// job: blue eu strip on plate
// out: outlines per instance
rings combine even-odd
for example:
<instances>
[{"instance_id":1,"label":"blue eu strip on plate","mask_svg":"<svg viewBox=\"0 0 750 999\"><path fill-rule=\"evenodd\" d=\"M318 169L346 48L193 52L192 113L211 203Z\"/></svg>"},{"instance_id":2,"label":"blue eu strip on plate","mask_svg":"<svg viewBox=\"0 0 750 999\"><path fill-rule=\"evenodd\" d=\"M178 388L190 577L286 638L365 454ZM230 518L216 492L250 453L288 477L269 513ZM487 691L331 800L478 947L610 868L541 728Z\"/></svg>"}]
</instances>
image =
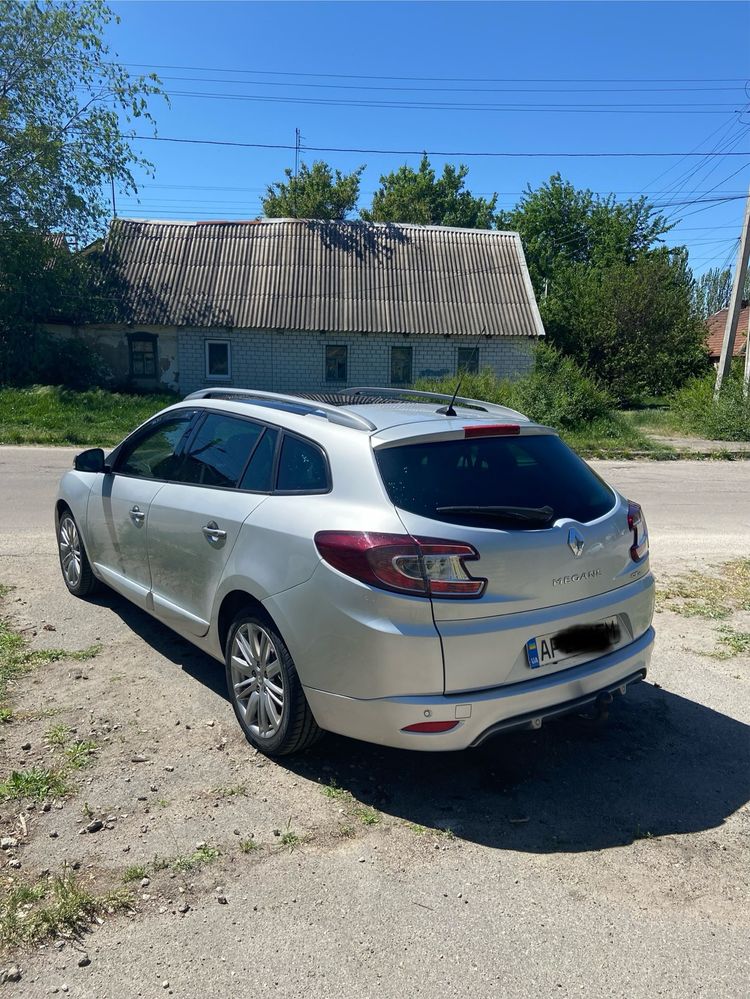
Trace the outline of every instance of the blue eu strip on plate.
<instances>
[{"instance_id":1,"label":"blue eu strip on plate","mask_svg":"<svg viewBox=\"0 0 750 999\"><path fill-rule=\"evenodd\" d=\"M540 667L540 661L536 637L527 641L526 646L527 657L530 668L534 669Z\"/></svg>"}]
</instances>

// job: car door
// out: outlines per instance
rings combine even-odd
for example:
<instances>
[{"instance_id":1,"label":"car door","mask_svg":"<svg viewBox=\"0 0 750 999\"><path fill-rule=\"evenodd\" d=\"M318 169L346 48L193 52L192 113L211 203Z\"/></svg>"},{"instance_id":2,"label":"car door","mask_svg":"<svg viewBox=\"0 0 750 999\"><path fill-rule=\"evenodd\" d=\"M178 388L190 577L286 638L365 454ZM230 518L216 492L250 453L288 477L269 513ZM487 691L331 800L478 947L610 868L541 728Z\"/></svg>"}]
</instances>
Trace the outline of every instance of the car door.
<instances>
[{"instance_id":1,"label":"car door","mask_svg":"<svg viewBox=\"0 0 750 999\"><path fill-rule=\"evenodd\" d=\"M207 634L214 599L228 559L244 522L264 499L269 488L278 432L255 421L223 412L207 413L187 443L181 466L180 481L166 484L153 499L149 513L148 544L154 613L171 626L196 636Z\"/></svg>"},{"instance_id":2,"label":"car door","mask_svg":"<svg viewBox=\"0 0 750 999\"><path fill-rule=\"evenodd\" d=\"M86 525L87 544L97 573L114 589L122 593L139 606L150 609L151 576L148 558L147 537L149 509L154 498L179 466L181 448L197 414L195 410L179 410L159 416L123 443L113 456L111 472L98 476L89 496Z\"/></svg>"}]
</instances>

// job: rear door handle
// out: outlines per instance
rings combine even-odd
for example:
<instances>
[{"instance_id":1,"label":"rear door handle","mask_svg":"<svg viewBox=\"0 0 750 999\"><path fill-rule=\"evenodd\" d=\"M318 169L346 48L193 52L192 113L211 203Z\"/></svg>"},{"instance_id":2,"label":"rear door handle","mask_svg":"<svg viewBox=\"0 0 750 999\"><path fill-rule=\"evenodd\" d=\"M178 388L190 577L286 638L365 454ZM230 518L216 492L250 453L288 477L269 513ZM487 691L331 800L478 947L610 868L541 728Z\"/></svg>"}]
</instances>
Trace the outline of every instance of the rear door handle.
<instances>
[{"instance_id":1,"label":"rear door handle","mask_svg":"<svg viewBox=\"0 0 750 999\"><path fill-rule=\"evenodd\" d=\"M131 518L136 525L141 525L145 519L146 515L144 511L143 513L138 506L136 504L130 509L129 514Z\"/></svg>"},{"instance_id":2,"label":"rear door handle","mask_svg":"<svg viewBox=\"0 0 750 999\"><path fill-rule=\"evenodd\" d=\"M225 530L219 529L215 521L211 521L206 525L202 527L202 532L210 542L214 542L226 539L227 533Z\"/></svg>"}]
</instances>

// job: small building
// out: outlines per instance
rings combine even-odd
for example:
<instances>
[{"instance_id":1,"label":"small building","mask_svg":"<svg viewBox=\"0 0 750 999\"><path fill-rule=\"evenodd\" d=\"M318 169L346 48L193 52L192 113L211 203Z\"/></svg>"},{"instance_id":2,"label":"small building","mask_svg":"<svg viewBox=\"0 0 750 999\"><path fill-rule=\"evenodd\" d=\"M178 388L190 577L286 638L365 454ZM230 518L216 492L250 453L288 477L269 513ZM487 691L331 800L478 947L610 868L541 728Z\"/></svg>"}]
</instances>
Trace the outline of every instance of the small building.
<instances>
[{"instance_id":1,"label":"small building","mask_svg":"<svg viewBox=\"0 0 750 999\"><path fill-rule=\"evenodd\" d=\"M281 219L246 222L172 222L115 219L101 248L106 288L100 299L112 305L103 322L58 330L59 334L79 336L99 350L118 384L142 388L168 388L184 394L211 385L244 386L281 392L332 391L359 384L407 386L418 378L455 375L459 369L491 369L499 376L514 378L531 368L534 346L544 332L518 233L358 222L329 222Z\"/></svg>"},{"instance_id":2,"label":"small building","mask_svg":"<svg viewBox=\"0 0 750 999\"><path fill-rule=\"evenodd\" d=\"M726 308L711 315L707 320L708 333L706 342L711 362L715 365L720 361L728 309ZM747 349L748 321L750 317L750 306L747 301L743 300L738 321L737 331L733 351L733 358L744 357Z\"/></svg>"}]
</instances>

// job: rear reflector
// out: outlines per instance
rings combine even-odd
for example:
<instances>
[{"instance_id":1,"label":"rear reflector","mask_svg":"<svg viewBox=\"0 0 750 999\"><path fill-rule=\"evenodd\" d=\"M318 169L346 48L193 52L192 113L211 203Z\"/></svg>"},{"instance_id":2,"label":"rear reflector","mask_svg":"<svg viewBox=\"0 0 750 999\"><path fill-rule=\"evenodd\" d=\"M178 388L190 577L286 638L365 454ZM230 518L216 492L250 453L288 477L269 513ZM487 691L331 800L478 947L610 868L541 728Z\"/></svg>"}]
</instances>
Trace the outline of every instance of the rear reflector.
<instances>
[{"instance_id":1,"label":"rear reflector","mask_svg":"<svg viewBox=\"0 0 750 999\"><path fill-rule=\"evenodd\" d=\"M520 435L520 426L513 424L498 424L494 425L480 424L465 426L464 431L465 438L469 438L497 436Z\"/></svg>"},{"instance_id":2,"label":"rear reflector","mask_svg":"<svg viewBox=\"0 0 750 999\"><path fill-rule=\"evenodd\" d=\"M459 723L456 719L449 721L432 721L416 723L402 728L402 732L429 733L437 733L449 731L455 728Z\"/></svg>"}]
</instances>

